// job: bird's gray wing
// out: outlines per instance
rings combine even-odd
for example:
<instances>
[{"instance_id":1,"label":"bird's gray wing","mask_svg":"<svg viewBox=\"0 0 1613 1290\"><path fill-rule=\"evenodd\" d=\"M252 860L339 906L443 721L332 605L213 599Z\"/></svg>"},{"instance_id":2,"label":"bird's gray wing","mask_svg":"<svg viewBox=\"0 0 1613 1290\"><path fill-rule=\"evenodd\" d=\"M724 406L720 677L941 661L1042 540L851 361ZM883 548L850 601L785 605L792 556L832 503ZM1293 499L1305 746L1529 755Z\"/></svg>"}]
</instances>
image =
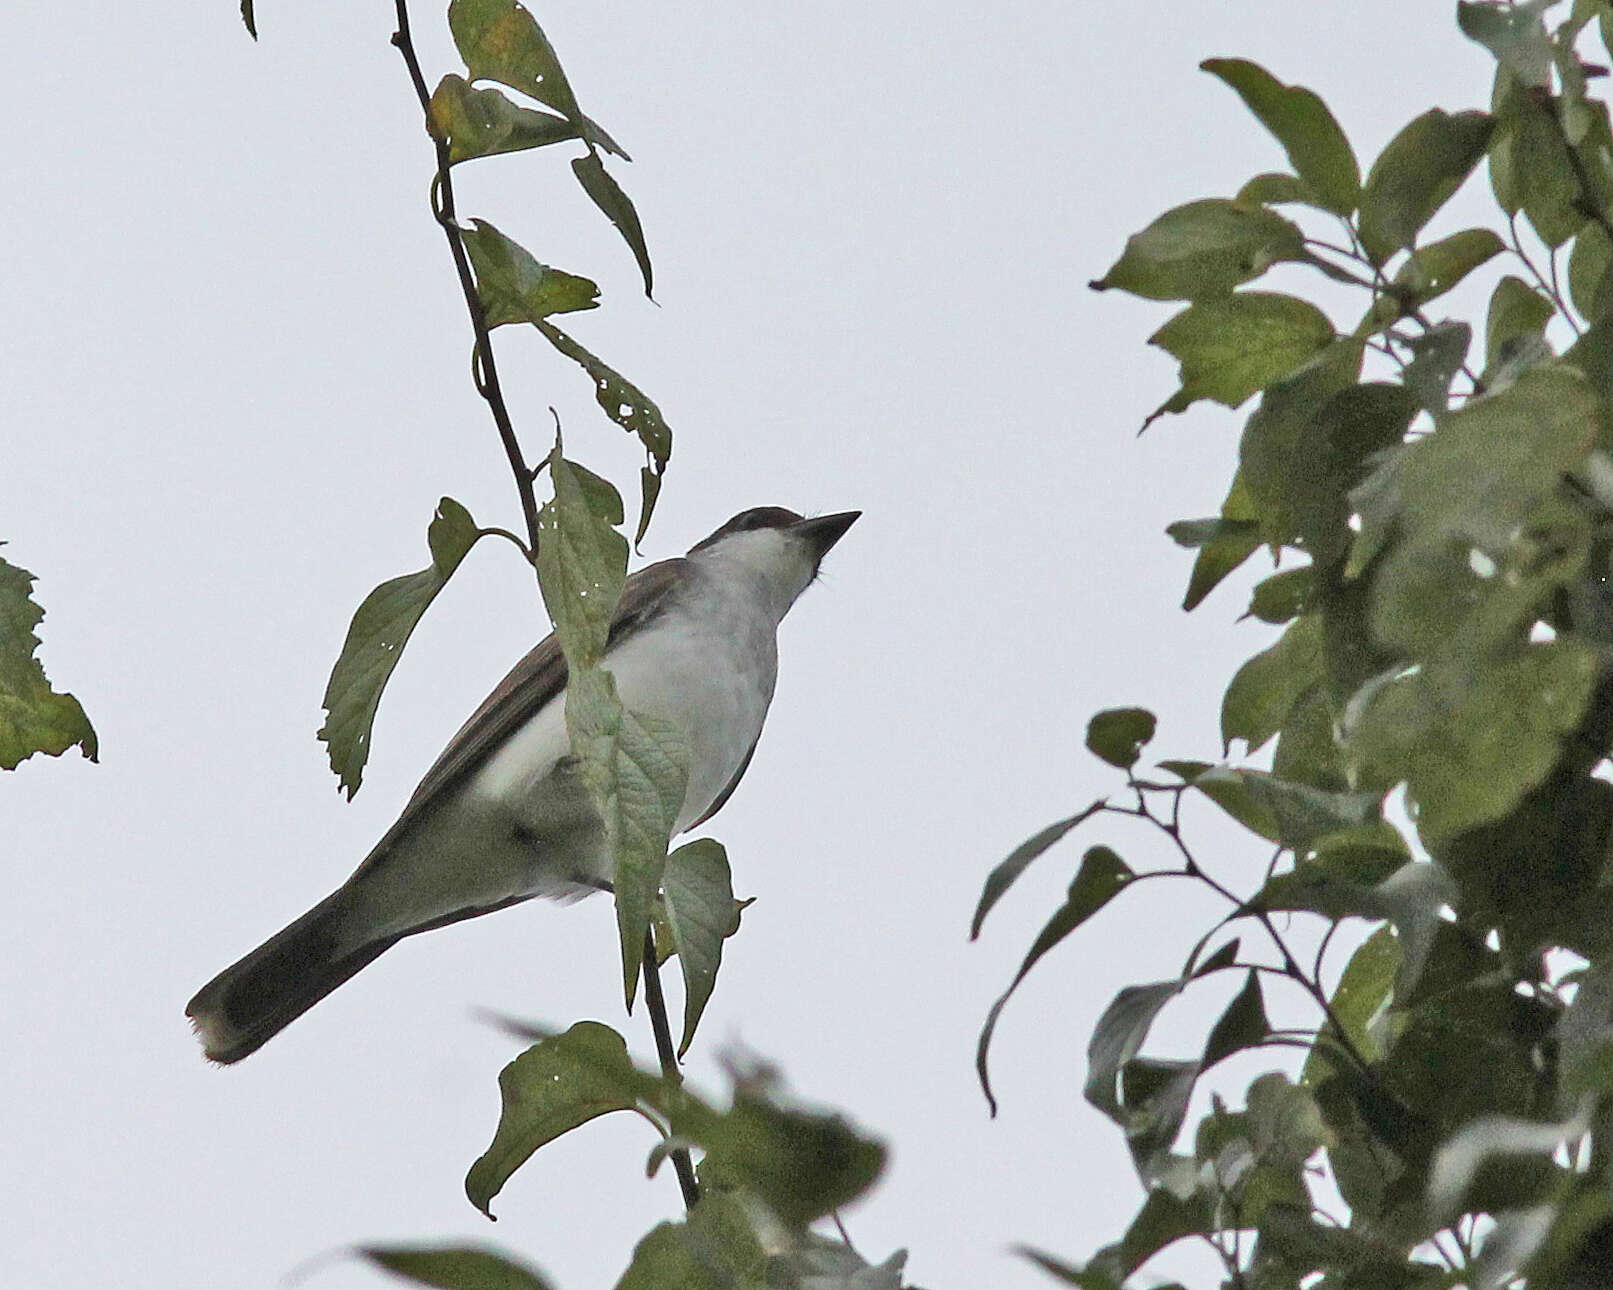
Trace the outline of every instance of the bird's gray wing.
<instances>
[{"instance_id":1,"label":"bird's gray wing","mask_svg":"<svg viewBox=\"0 0 1613 1290\"><path fill-rule=\"evenodd\" d=\"M401 815L375 850L379 852L449 790L483 763L538 710L563 694L569 672L557 637L549 635L516 664L461 727L419 783ZM607 649L625 632L645 625L665 607L667 590L678 580L687 561L680 558L655 563L627 578L610 628Z\"/></svg>"}]
</instances>

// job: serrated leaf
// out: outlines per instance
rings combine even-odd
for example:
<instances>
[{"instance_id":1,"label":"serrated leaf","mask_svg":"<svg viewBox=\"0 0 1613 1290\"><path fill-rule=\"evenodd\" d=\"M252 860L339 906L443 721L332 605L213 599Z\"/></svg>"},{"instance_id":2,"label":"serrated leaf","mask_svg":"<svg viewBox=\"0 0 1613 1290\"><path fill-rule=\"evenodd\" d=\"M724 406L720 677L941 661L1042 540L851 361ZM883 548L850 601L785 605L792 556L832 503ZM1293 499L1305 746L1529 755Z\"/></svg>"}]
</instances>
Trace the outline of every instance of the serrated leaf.
<instances>
[{"instance_id":1,"label":"serrated leaf","mask_svg":"<svg viewBox=\"0 0 1613 1290\"><path fill-rule=\"evenodd\" d=\"M492 1218L490 1203L513 1173L540 1147L595 1117L614 1111L632 1109L639 1095L641 1079L629 1059L625 1040L608 1025L582 1020L561 1034L541 1040L505 1067L498 1077L502 1106L498 1127L488 1150L472 1165L465 1182L467 1196L478 1209Z\"/></svg>"},{"instance_id":2,"label":"serrated leaf","mask_svg":"<svg viewBox=\"0 0 1613 1290\"><path fill-rule=\"evenodd\" d=\"M467 1246L419 1247L407 1246L373 1246L358 1248L357 1253L378 1267L414 1284L445 1290L551 1290L551 1283L535 1270L492 1251Z\"/></svg>"},{"instance_id":3,"label":"serrated leaf","mask_svg":"<svg viewBox=\"0 0 1613 1290\"><path fill-rule=\"evenodd\" d=\"M687 1051L720 970L723 940L736 932L740 924L739 904L734 900L726 851L720 842L709 839L699 839L679 847L668 856L661 881L665 908L685 985L684 1029L678 1052L680 1057Z\"/></svg>"},{"instance_id":4,"label":"serrated leaf","mask_svg":"<svg viewBox=\"0 0 1613 1290\"><path fill-rule=\"evenodd\" d=\"M671 433L656 405L631 382L551 323L539 323L539 330L559 352L579 365L594 382L596 400L609 418L624 429L638 437L659 468L664 468L672 449Z\"/></svg>"},{"instance_id":5,"label":"serrated leaf","mask_svg":"<svg viewBox=\"0 0 1613 1290\"><path fill-rule=\"evenodd\" d=\"M1090 284L1095 290L1121 289L1142 297L1161 300L1196 299L1224 295L1238 285L1263 274L1273 263L1304 257L1304 237L1299 227L1262 207L1221 199L1204 199L1173 208L1128 240L1123 254L1104 277Z\"/></svg>"},{"instance_id":6,"label":"serrated leaf","mask_svg":"<svg viewBox=\"0 0 1613 1290\"><path fill-rule=\"evenodd\" d=\"M1140 708L1120 708L1101 711L1092 717L1087 727L1086 747L1105 762L1128 771L1137 761L1144 746L1152 740L1156 727L1156 718L1151 712Z\"/></svg>"},{"instance_id":7,"label":"serrated leaf","mask_svg":"<svg viewBox=\"0 0 1613 1290\"><path fill-rule=\"evenodd\" d=\"M323 705L328 716L317 736L326 743L331 766L350 799L359 789L369 750L373 722L383 691L417 623L482 533L468 512L451 498L443 497L426 534L433 563L423 571L385 581L369 593L355 613L325 691Z\"/></svg>"},{"instance_id":8,"label":"serrated leaf","mask_svg":"<svg viewBox=\"0 0 1613 1290\"><path fill-rule=\"evenodd\" d=\"M549 41L529 12L515 0L451 0L448 10L449 26L472 81L490 79L505 84L549 106L573 123L579 134L587 141L627 159L615 141L581 112L572 88Z\"/></svg>"},{"instance_id":9,"label":"serrated leaf","mask_svg":"<svg viewBox=\"0 0 1613 1290\"><path fill-rule=\"evenodd\" d=\"M57 757L76 745L91 762L98 760L98 737L78 701L72 694L53 691L36 654L40 642L35 630L45 613L31 597L35 575L0 558L0 769L11 770L36 752Z\"/></svg>"},{"instance_id":10,"label":"serrated leaf","mask_svg":"<svg viewBox=\"0 0 1613 1290\"><path fill-rule=\"evenodd\" d=\"M1181 388L1149 418L1150 422L1166 412L1180 412L1198 400L1209 399L1234 408L1261 389L1289 375L1327 347L1335 335L1327 316L1307 301L1281 294L1249 291L1195 303L1167 322L1148 341L1179 359Z\"/></svg>"},{"instance_id":11,"label":"serrated leaf","mask_svg":"<svg viewBox=\"0 0 1613 1290\"><path fill-rule=\"evenodd\" d=\"M1387 146L1372 167L1362 191L1360 205L1360 235L1364 248L1375 264L1384 264L1396 251L1411 245L1419 231L1460 187L1484 153L1496 123L1488 114L1474 111L1451 114L1433 108L1408 124Z\"/></svg>"},{"instance_id":12,"label":"serrated leaf","mask_svg":"<svg viewBox=\"0 0 1613 1290\"><path fill-rule=\"evenodd\" d=\"M476 276L478 294L486 313L487 326L494 327L511 323L539 323L553 314L598 308L599 287L590 280L543 264L489 223L476 218L471 228L460 231Z\"/></svg>"},{"instance_id":13,"label":"serrated leaf","mask_svg":"<svg viewBox=\"0 0 1613 1290\"><path fill-rule=\"evenodd\" d=\"M605 168L597 153L590 152L570 164L584 191L622 236L632 252L641 272L646 296L652 295L652 269L639 218L631 200Z\"/></svg>"},{"instance_id":14,"label":"serrated leaf","mask_svg":"<svg viewBox=\"0 0 1613 1290\"><path fill-rule=\"evenodd\" d=\"M579 137L576 125L562 117L518 106L498 89L475 89L460 75L444 75L428 104L428 119L435 135L448 143L450 163L540 147Z\"/></svg>"},{"instance_id":15,"label":"serrated leaf","mask_svg":"<svg viewBox=\"0 0 1613 1290\"><path fill-rule=\"evenodd\" d=\"M995 1027L1006 1003L1035 964L1049 951L1101 909L1133 879L1134 873L1119 856L1108 847L1098 846L1087 850L1077 874L1069 888L1065 902L1049 919L1037 936L1010 985L992 1006L978 1039L976 1065L982 1088L994 1116L997 1104L990 1085L988 1066L988 1054Z\"/></svg>"},{"instance_id":16,"label":"serrated leaf","mask_svg":"<svg viewBox=\"0 0 1613 1290\"><path fill-rule=\"evenodd\" d=\"M1309 615L1294 622L1272 646L1249 659L1234 676L1225 693L1221 710L1221 731L1224 744L1229 746L1234 739L1243 739L1252 755L1281 729L1297 700L1325 677L1321 618Z\"/></svg>"},{"instance_id":17,"label":"serrated leaf","mask_svg":"<svg viewBox=\"0 0 1613 1290\"><path fill-rule=\"evenodd\" d=\"M992 870L985 883L971 923L970 940L977 939L985 918L992 908L1032 862L1080 824L1102 810L1105 804L1102 798L1075 815L1048 825L1016 848Z\"/></svg>"},{"instance_id":18,"label":"serrated leaf","mask_svg":"<svg viewBox=\"0 0 1613 1290\"><path fill-rule=\"evenodd\" d=\"M1258 64L1241 59L1209 59L1200 66L1220 79L1238 94L1253 113L1284 148L1295 171L1324 207L1344 216L1354 211L1360 190L1359 167L1350 144L1326 104L1313 92L1301 86L1284 85Z\"/></svg>"}]
</instances>

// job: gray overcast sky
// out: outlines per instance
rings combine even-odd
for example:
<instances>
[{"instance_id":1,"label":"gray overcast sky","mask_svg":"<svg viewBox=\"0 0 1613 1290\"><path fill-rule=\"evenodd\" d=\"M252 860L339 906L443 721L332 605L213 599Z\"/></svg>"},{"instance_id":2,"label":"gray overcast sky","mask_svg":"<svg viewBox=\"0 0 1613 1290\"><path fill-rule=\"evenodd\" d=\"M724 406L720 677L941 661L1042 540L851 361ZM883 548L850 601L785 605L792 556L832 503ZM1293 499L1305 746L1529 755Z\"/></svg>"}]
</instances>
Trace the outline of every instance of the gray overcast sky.
<instances>
[{"instance_id":1,"label":"gray overcast sky","mask_svg":"<svg viewBox=\"0 0 1613 1290\"><path fill-rule=\"evenodd\" d=\"M1091 710L1136 701L1166 713L1159 755L1213 757L1221 678L1262 640L1231 589L1185 620L1177 607L1188 560L1161 535L1169 520L1214 511L1228 480L1237 419L1210 411L1133 432L1172 386L1172 364L1142 343L1167 310L1085 290L1133 231L1166 207L1280 167L1282 154L1198 60L1242 54L1327 96L1366 160L1415 112L1485 103L1489 59L1455 35L1452 4L1405 1L972 5L904 3L625 5L563 1L537 6L587 109L637 158L616 171L639 205L656 265L658 308L636 295L631 258L572 184L563 150L477 162L463 172L462 210L491 219L547 261L597 278L607 302L575 331L659 401L678 440L646 559L678 552L744 506L866 511L782 631L783 673L766 738L742 789L713 824L753 905L730 951L689 1072L715 1089L714 1051L732 1040L779 1061L799 1094L843 1109L894 1144L892 1169L847 1222L867 1255L911 1247L910 1277L932 1288L1045 1284L1005 1249L1023 1241L1079 1258L1120 1229L1140 1198L1116 1132L1079 1100L1087 1031L1117 987L1172 972L1197 906L1106 917L1044 965L1004 1016L994 1059L1003 1114L988 1120L971 1065L979 1021L1073 871L1078 846L1043 862L971 947L963 938L983 873L1022 837L1112 785L1079 744ZM345 878L484 690L546 628L531 584L507 550L480 547L418 631L383 703L364 791L345 805L315 740L324 683L356 603L379 580L423 565L425 523L444 492L486 523L515 523L514 495L489 421L467 382L468 331L442 242L425 209L429 152L391 35L391 4L261 0L255 47L228 0L184 5L18 5L0 50L10 111L0 319L0 532L6 557L39 573L48 670L84 700L101 734L102 764L36 759L1 781L13 931L0 944L1 1071L0 1281L65 1290L272 1286L307 1258L356 1240L493 1238L537 1260L567 1290L611 1285L639 1235L677 1209L672 1179L643 1180L646 1126L611 1116L548 1148L506 1188L493 1228L465 1203L460 1182L497 1121L496 1072L516 1048L469 1015L480 1005L560 1025L587 1016L617 1024L647 1056L647 1022L621 1016L610 905L528 906L404 943L238 1069L204 1066L181 1012L194 988ZM506 328L500 355L530 446L542 453L554 403L575 454L632 486L638 458L574 371ZM415 3L428 79L456 68L440 8ZM318 1290L377 1285L379 1275L344 1263L311 1274ZM1235 880L1264 858L1234 848L1215 860Z\"/></svg>"}]
</instances>

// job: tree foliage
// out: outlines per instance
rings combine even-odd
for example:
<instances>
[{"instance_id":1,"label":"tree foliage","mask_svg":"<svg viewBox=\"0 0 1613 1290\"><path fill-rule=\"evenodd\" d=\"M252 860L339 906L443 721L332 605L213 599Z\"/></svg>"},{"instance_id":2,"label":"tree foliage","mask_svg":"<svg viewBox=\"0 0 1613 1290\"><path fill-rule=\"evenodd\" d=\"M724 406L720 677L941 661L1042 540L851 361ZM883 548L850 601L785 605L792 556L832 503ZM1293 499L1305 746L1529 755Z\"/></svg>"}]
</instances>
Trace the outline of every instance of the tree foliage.
<instances>
[{"instance_id":1,"label":"tree foliage","mask_svg":"<svg viewBox=\"0 0 1613 1290\"><path fill-rule=\"evenodd\" d=\"M1190 200L1138 232L1096 286L1184 304L1151 338L1181 363L1180 386L1148 421L1207 399L1235 408L1254 397L1220 515L1171 524L1171 537L1197 552L1185 601L1190 610L1263 547L1280 570L1255 586L1248 613L1282 632L1229 678L1221 711L1226 753L1241 744L1242 762L1140 761L1155 721L1135 708L1098 714L1088 746L1124 778L1114 795L1036 834L987 879L974 930L1025 868L1066 836L1121 816L1154 829L1166 859L1150 864L1089 845L1065 902L1048 917L1014 981L1112 901L1122 916L1182 881L1210 889L1225 905L1170 978L1123 988L1090 1037L1086 1099L1123 1130L1145 1197L1126 1232L1081 1264L1030 1252L1053 1277L1092 1290L1115 1290L1176 1241L1208 1242L1234 1287L1584 1287L1607 1284L1613 1238L1612 789L1604 772L1613 739L1613 131L1595 87L1605 74L1613 4L1531 2L1458 4L1459 28L1497 59L1489 110L1427 111L1409 121L1361 175L1349 138L1319 96L1238 58L1206 61L1285 151L1291 171L1255 176L1232 197ZM1239 986L1192 1054L1154 1056L1149 1029L1169 1003L1228 976ZM1240 883L1189 839L1192 803L1208 799L1270 857L1260 880ZM1488 225L1440 231L1445 204L1483 165L1498 210ZM1283 1048L1297 1057L1229 1096L1211 1073L1232 1054ZM1307 1027L1274 1027L1266 1004L1277 992L1308 1007ZM990 1043L1008 993L985 1021L978 1058L989 1098ZM1456 290L1482 310L1468 319L1435 311ZM1190 1120L1191 1094L1208 1077L1210 1109ZM1289 291L1251 286L1281 267Z\"/></svg>"}]
</instances>

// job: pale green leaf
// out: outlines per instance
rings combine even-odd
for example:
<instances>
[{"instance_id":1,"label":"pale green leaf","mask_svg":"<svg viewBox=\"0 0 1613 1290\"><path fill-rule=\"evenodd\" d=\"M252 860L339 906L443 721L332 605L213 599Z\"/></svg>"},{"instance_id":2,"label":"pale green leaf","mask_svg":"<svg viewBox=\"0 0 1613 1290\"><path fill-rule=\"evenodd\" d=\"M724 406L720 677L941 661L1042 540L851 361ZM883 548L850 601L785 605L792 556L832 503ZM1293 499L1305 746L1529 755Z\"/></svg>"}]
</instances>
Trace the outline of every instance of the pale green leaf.
<instances>
[{"instance_id":1,"label":"pale green leaf","mask_svg":"<svg viewBox=\"0 0 1613 1290\"><path fill-rule=\"evenodd\" d=\"M76 744L90 761L98 760L98 737L78 701L71 694L54 692L35 654L40 644L35 630L45 613L30 596L35 575L0 558L0 767L9 771L37 752L57 757Z\"/></svg>"},{"instance_id":2,"label":"pale green leaf","mask_svg":"<svg viewBox=\"0 0 1613 1290\"><path fill-rule=\"evenodd\" d=\"M1222 199L1203 199L1169 210L1128 240L1123 255L1102 278L1090 284L1096 291L1117 288L1151 299L1198 299L1226 294L1236 286L1263 274L1274 262L1303 258L1303 235L1297 226L1264 208Z\"/></svg>"},{"instance_id":3,"label":"pale green leaf","mask_svg":"<svg viewBox=\"0 0 1613 1290\"><path fill-rule=\"evenodd\" d=\"M1433 108L1407 125L1387 146L1371 168L1360 198L1360 235L1364 247L1375 263L1382 264L1398 250L1411 245L1420 230L1466 179L1485 152L1495 121L1487 114L1473 111L1451 114Z\"/></svg>"},{"instance_id":4,"label":"pale green leaf","mask_svg":"<svg viewBox=\"0 0 1613 1290\"><path fill-rule=\"evenodd\" d=\"M490 327L523 322L537 324L552 314L597 308L599 287L590 280L540 263L523 248L486 221L478 219L461 234L475 273L478 292Z\"/></svg>"},{"instance_id":5,"label":"pale green leaf","mask_svg":"<svg viewBox=\"0 0 1613 1290\"><path fill-rule=\"evenodd\" d=\"M603 656L612 619L625 581L629 543L615 527L623 522L621 499L609 482L564 457L558 441L547 462L554 495L539 511L538 574L545 604L572 669L592 667Z\"/></svg>"},{"instance_id":6,"label":"pale green leaf","mask_svg":"<svg viewBox=\"0 0 1613 1290\"><path fill-rule=\"evenodd\" d=\"M563 117L518 106L498 89L475 89L459 74L445 75L430 99L428 117L435 135L448 143L451 164L475 158L540 147L578 137L578 127Z\"/></svg>"},{"instance_id":7,"label":"pale green leaf","mask_svg":"<svg viewBox=\"0 0 1613 1290\"><path fill-rule=\"evenodd\" d=\"M723 941L739 929L741 908L734 898L726 852L721 843L710 839L697 839L668 854L661 880L666 914L683 977L685 989L684 1027L678 1056L687 1051L720 969Z\"/></svg>"},{"instance_id":8,"label":"pale green leaf","mask_svg":"<svg viewBox=\"0 0 1613 1290\"><path fill-rule=\"evenodd\" d=\"M331 767L350 799L359 788L369 749L373 723L382 693L417 623L482 533L466 510L452 498L442 498L427 533L432 564L419 572L395 578L378 586L366 597L355 614L322 700L328 716L317 737L326 742Z\"/></svg>"},{"instance_id":9,"label":"pale green leaf","mask_svg":"<svg viewBox=\"0 0 1613 1290\"><path fill-rule=\"evenodd\" d=\"M1360 190L1359 167L1350 144L1328 107L1315 93L1303 87L1283 84L1257 64L1241 59L1209 59L1200 65L1236 91L1253 113L1284 148L1297 175L1326 208L1344 216L1354 211Z\"/></svg>"}]
</instances>

